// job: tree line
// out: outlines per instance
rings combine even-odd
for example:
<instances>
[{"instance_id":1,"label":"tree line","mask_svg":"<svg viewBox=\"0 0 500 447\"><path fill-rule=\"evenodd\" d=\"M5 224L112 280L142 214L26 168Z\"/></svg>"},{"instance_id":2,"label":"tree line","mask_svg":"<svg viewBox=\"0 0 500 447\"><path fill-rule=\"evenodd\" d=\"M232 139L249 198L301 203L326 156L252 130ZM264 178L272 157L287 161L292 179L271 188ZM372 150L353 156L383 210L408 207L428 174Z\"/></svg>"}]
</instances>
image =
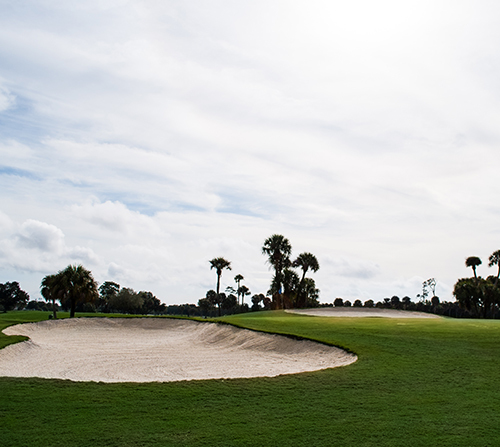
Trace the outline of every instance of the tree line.
<instances>
[{"instance_id":1,"label":"tree line","mask_svg":"<svg viewBox=\"0 0 500 447\"><path fill-rule=\"evenodd\" d=\"M114 282L106 281L99 287L91 272L80 265L71 265L55 274L45 276L41 283L41 293L45 300L52 304L53 318L57 318L59 307L56 302L60 302L62 310L70 310L70 317L74 317L76 312L90 312L142 314L159 314L164 313L166 306L150 292L144 291L136 292L130 288L122 287Z\"/></svg>"},{"instance_id":2,"label":"tree line","mask_svg":"<svg viewBox=\"0 0 500 447\"><path fill-rule=\"evenodd\" d=\"M166 306L150 292L144 291L138 292L107 280L99 287L91 272L80 265L70 265L55 274L45 276L41 283L41 293L48 305L35 301L29 301L29 295L19 287L17 282L0 283L0 311L28 308L46 310L49 305L55 319L59 309L68 310L72 318L76 312L108 312L139 314L176 314L213 316L252 311L312 307L319 307L319 292L313 279L305 275L309 272L317 272L319 268L318 259L311 253L305 251L292 260L292 248L288 239L281 235L275 234L265 240L261 249L273 273L267 294L257 293L250 298L251 306L244 299L252 294L248 287L242 283L245 277L238 273L234 278L235 286L228 286L221 292L221 280L223 271L232 269L231 262L223 257L216 257L209 261L210 269L216 271L216 290L210 290L198 301L198 305L188 304ZM483 263L478 256L467 257L465 265L473 271L473 277L459 279L455 284L453 292L457 302L441 302L435 294L436 282L433 277L423 283L422 293L416 296L421 300L414 304L409 297L400 298L395 296L376 303L372 300L351 302L338 297L333 303L320 306L365 307L375 307L425 311L455 317L478 318L500 318L500 250L496 250L489 258L489 267L498 266L497 274L483 278L477 274L477 268Z\"/></svg>"},{"instance_id":3,"label":"tree line","mask_svg":"<svg viewBox=\"0 0 500 447\"><path fill-rule=\"evenodd\" d=\"M466 267L470 267L473 273L473 277L459 279L454 286L453 294L458 302L461 308L467 311L473 318L500 318L500 289L499 285L500 269L500 249L490 254L488 266L490 267L497 266L497 274L483 278L477 275L477 269L482 263L481 259L476 256L468 257L465 262Z\"/></svg>"}]
</instances>

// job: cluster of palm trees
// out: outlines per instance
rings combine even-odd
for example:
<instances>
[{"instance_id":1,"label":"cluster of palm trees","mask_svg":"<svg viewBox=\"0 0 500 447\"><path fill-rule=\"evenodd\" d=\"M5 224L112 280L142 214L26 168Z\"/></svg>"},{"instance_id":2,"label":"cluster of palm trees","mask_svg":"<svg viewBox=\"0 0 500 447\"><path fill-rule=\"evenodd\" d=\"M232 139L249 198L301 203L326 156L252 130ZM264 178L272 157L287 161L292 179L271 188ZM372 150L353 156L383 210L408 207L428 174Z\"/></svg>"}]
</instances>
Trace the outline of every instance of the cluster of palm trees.
<instances>
[{"instance_id":1,"label":"cluster of palm trees","mask_svg":"<svg viewBox=\"0 0 500 447\"><path fill-rule=\"evenodd\" d=\"M306 252L299 254L297 258L293 261L291 259L292 247L288 239L282 235L274 234L265 240L262 249L262 253L268 257L268 262L273 268L275 273L272 279L270 288L267 294L272 297L272 309L283 309L296 307L300 308L307 307L312 299L317 301L319 291L315 286L315 281L311 278L306 278L306 274L310 270L316 273L319 269L319 263L316 257L312 253ZM301 278L293 269L299 267L302 271Z\"/></svg>"},{"instance_id":2,"label":"cluster of palm trees","mask_svg":"<svg viewBox=\"0 0 500 447\"><path fill-rule=\"evenodd\" d=\"M74 317L77 304L96 301L99 296L97 283L94 279L91 272L80 265L69 265L69 266L55 274L45 276L41 283L41 293L45 300L52 302L54 318L57 318L56 308L56 300L62 304L66 304L70 309L70 317Z\"/></svg>"},{"instance_id":3,"label":"cluster of palm trees","mask_svg":"<svg viewBox=\"0 0 500 447\"><path fill-rule=\"evenodd\" d=\"M213 306L217 306L219 317L221 314L221 308L223 307L227 308L242 307L244 306L244 300L245 296L250 294L250 290L244 285L240 283L245 279L241 274L237 274L234 278L237 287L236 289L231 286L226 287L227 294L220 292L220 283L223 270L231 270L231 262L222 257L216 257L209 261L211 269L215 269L217 276L216 291L211 290L207 292L206 298L199 301L202 307ZM241 305L240 302L240 296L241 298Z\"/></svg>"},{"instance_id":4,"label":"cluster of palm trees","mask_svg":"<svg viewBox=\"0 0 500 447\"><path fill-rule=\"evenodd\" d=\"M490 254L488 267L497 266L498 270L496 276L490 275L485 279L477 275L477 267L481 265L482 261L479 257L475 256L468 257L465 262L466 267L470 267L473 272L473 278L463 278L458 280L454 287L453 293L460 306L470 312L475 316L479 316L484 318L493 316L497 313L500 306L500 289L498 285L500 274L500 249Z\"/></svg>"},{"instance_id":5,"label":"cluster of palm trees","mask_svg":"<svg viewBox=\"0 0 500 447\"><path fill-rule=\"evenodd\" d=\"M313 279L305 276L310 271L315 272L319 270L319 264L317 259L313 254L306 252L299 254L295 260L291 260L292 247L288 239L282 235L274 234L265 240L261 252L268 257L268 262L274 270L274 275L267 295L272 297L271 309L283 309L297 307L308 307L313 302L317 302L319 291L316 287ZM220 290L220 283L223 270L231 270L231 262L223 257L217 257L209 261L211 269L215 269L217 276L216 291L206 296L217 304L220 312L222 302ZM237 287L238 305L240 305L240 295L243 306L245 295L251 294L248 288L240 283L245 278L239 274L234 277ZM293 269L301 268L301 276ZM231 292L235 291L232 287L228 287L227 291Z\"/></svg>"}]
</instances>

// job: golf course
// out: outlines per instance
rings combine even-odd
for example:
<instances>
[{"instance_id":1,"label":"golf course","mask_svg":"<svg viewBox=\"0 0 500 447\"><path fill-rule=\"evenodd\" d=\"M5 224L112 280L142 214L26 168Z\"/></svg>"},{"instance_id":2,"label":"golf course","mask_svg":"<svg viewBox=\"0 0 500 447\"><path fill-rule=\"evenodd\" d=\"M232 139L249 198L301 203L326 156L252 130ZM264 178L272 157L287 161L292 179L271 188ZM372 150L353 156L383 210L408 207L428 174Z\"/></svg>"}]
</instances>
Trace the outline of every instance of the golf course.
<instances>
[{"instance_id":1,"label":"golf course","mask_svg":"<svg viewBox=\"0 0 500 447\"><path fill-rule=\"evenodd\" d=\"M298 340L308 339L341 348L357 356L357 360L347 365L315 371L266 377L199 380L112 383L24 377L0 377L0 437L2 446L335 446L492 446L500 445L500 393L499 388L500 322L495 320L436 318L408 318L311 316L280 311L266 311L233 315L209 320L259 332L285 335ZM47 320L48 312L14 311L0 314L0 330L16 324ZM0 336L0 348L25 340L23 336L8 336L2 332ZM82 354L78 360L85 363L88 359Z\"/></svg>"}]
</instances>

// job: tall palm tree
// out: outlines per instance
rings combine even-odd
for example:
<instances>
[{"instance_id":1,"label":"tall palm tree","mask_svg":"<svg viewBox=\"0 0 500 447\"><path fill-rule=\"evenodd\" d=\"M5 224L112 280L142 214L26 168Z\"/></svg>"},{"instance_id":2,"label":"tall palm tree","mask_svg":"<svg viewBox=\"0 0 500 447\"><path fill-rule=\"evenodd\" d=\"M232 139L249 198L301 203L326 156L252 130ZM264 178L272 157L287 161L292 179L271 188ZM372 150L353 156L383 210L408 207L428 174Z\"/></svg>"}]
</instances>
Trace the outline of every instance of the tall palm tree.
<instances>
[{"instance_id":1,"label":"tall palm tree","mask_svg":"<svg viewBox=\"0 0 500 447\"><path fill-rule=\"evenodd\" d=\"M466 267L471 267L473 271L475 279L477 280L476 267L482 264L482 262L480 258L475 256L470 256L472 257L468 257L465 262Z\"/></svg>"},{"instance_id":2,"label":"tall palm tree","mask_svg":"<svg viewBox=\"0 0 500 447\"><path fill-rule=\"evenodd\" d=\"M498 283L498 282L500 275L500 250L496 250L498 251L493 252L491 256L489 258L489 267L493 267L491 266L496 265L498 266L498 270L497 275L495 281L495 287Z\"/></svg>"},{"instance_id":3,"label":"tall palm tree","mask_svg":"<svg viewBox=\"0 0 500 447\"><path fill-rule=\"evenodd\" d=\"M293 267L300 267L302 270L302 277L298 287L298 307L306 307L307 302L307 295L303 293L304 289L304 285L305 277L308 271L311 270L316 273L319 269L319 263L317 259L313 254L306 252L301 253L293 263Z\"/></svg>"},{"instance_id":4,"label":"tall palm tree","mask_svg":"<svg viewBox=\"0 0 500 447\"><path fill-rule=\"evenodd\" d=\"M281 286L283 283L283 271L291 265L290 257L292 248L288 239L281 235L275 234L265 240L262 249L262 253L268 256L268 262L275 269L275 274L271 288L273 291L273 304L279 308L283 308L284 303L280 292Z\"/></svg>"},{"instance_id":5,"label":"tall palm tree","mask_svg":"<svg viewBox=\"0 0 500 447\"><path fill-rule=\"evenodd\" d=\"M234 278L235 281L237 285L237 289L238 303L239 305L240 289L240 282L245 279L244 278L241 274L237 274Z\"/></svg>"},{"instance_id":6,"label":"tall palm tree","mask_svg":"<svg viewBox=\"0 0 500 447\"><path fill-rule=\"evenodd\" d=\"M52 301L53 317L55 319L57 319L57 315L56 300L61 300L64 294L64 290L59 286L57 273L56 274L48 275L43 278L41 284L41 288L40 290L42 295L47 302Z\"/></svg>"},{"instance_id":7,"label":"tall palm tree","mask_svg":"<svg viewBox=\"0 0 500 447\"><path fill-rule=\"evenodd\" d=\"M217 257L209 261L210 265L211 265L210 269L215 269L217 274L217 281L216 292L218 298L220 294L220 280L222 273L223 270L226 269L231 270L231 262L222 257ZM219 317L221 312L219 305Z\"/></svg>"}]
</instances>

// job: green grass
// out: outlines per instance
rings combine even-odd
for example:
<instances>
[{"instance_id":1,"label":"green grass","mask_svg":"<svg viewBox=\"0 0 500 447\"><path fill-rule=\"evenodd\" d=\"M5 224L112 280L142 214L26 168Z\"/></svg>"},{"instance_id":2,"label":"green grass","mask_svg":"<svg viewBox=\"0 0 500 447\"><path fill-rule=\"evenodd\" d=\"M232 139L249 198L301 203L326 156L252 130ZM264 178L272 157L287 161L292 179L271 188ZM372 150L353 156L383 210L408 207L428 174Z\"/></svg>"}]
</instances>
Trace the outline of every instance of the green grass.
<instances>
[{"instance_id":1,"label":"green grass","mask_svg":"<svg viewBox=\"0 0 500 447\"><path fill-rule=\"evenodd\" d=\"M500 446L500 321L357 318L332 318L310 317L274 312L261 312L221 318L226 322L258 330L292 334L346 347L358 354L359 360L348 367L272 378L198 381L172 383L130 384L78 383L56 380L0 378L0 445L5 446L349 446ZM0 313L0 328L13 323L46 319L48 315L35 312ZM0 346L7 344L7 337L1 334Z\"/></svg>"}]
</instances>

